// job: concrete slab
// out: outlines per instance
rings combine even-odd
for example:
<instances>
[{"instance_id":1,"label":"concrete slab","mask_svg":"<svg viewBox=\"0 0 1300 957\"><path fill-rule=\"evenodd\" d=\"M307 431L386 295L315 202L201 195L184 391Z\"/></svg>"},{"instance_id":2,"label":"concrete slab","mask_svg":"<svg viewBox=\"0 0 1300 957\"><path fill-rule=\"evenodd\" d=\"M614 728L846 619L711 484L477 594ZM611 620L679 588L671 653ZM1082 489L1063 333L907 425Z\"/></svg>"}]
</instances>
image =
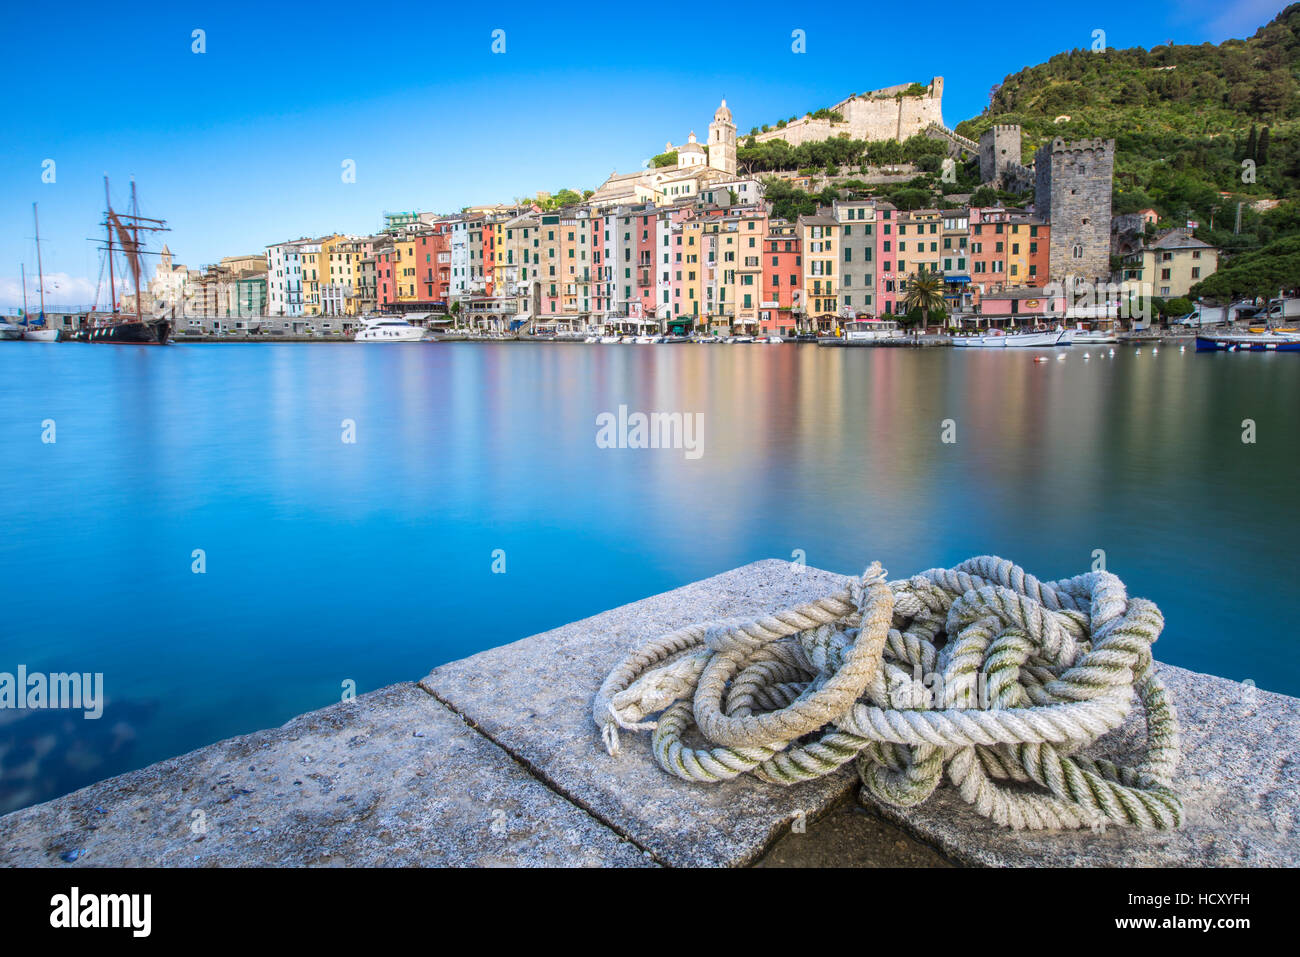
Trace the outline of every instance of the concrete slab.
<instances>
[{"instance_id":1,"label":"concrete slab","mask_svg":"<svg viewBox=\"0 0 1300 957\"><path fill-rule=\"evenodd\" d=\"M795 787L766 784L748 776L718 785L691 784L664 773L653 760L648 734L628 734L617 759L606 754L590 715L592 697L607 673L626 652L648 639L697 621L723 617L758 615L799 604L838 589L845 577L777 559L755 563L437 668L420 684L527 766L552 787L667 864L675 866L735 866L753 863L800 813L809 822L850 792L857 778L851 767L831 776Z\"/></svg>"},{"instance_id":2,"label":"concrete slab","mask_svg":"<svg viewBox=\"0 0 1300 957\"><path fill-rule=\"evenodd\" d=\"M1111 827L1104 832L1014 832L999 828L973 811L950 786L941 787L925 804L904 810L873 801L876 812L962 864L995 866L1200 867L1223 866L1300 866L1300 699L1259 690L1251 686L1162 664L1158 667L1178 710L1184 754L1175 780L1185 799L1185 825L1176 832L1144 832ZM1093 752L1131 757L1146 732L1140 713L1099 741Z\"/></svg>"},{"instance_id":3,"label":"concrete slab","mask_svg":"<svg viewBox=\"0 0 1300 957\"><path fill-rule=\"evenodd\" d=\"M399 684L299 717L280 728L238 737L87 787L72 794L0 817L0 866L246 866L270 865L401 866L407 865L640 866L653 864L642 852L534 779L517 763L414 684Z\"/></svg>"}]
</instances>

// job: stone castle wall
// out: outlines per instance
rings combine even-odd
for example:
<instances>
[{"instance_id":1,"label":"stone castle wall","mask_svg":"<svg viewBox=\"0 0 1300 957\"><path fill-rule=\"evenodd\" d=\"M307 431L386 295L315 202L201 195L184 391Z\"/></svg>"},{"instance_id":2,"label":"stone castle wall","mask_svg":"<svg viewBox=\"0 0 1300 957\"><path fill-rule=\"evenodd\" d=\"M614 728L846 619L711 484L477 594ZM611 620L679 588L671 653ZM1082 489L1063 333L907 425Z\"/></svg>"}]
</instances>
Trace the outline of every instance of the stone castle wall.
<instances>
[{"instance_id":1,"label":"stone castle wall","mask_svg":"<svg viewBox=\"0 0 1300 957\"><path fill-rule=\"evenodd\" d=\"M774 129L753 135L758 143L782 139L794 147L802 143L821 141L845 134L850 138L872 141L895 139L901 141L923 132L931 122L943 126L942 111L943 77L934 77L923 95L902 95L909 85L901 85L850 97L830 108L845 117L842 122L804 117L797 119L781 129Z\"/></svg>"}]
</instances>

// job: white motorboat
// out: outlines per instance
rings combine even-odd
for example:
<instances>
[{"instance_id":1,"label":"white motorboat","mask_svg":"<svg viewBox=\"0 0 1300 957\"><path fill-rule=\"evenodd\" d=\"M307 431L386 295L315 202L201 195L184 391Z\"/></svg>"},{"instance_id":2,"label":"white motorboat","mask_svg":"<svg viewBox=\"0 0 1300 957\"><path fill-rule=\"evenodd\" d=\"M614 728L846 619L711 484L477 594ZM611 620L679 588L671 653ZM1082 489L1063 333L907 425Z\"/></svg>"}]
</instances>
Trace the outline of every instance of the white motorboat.
<instances>
[{"instance_id":1,"label":"white motorboat","mask_svg":"<svg viewBox=\"0 0 1300 957\"><path fill-rule=\"evenodd\" d=\"M1074 331L1058 328L1053 330L1016 333L1008 334L997 331L987 334L954 337L952 341L953 346L969 348L1021 348L1025 347L1038 348L1072 344Z\"/></svg>"},{"instance_id":2,"label":"white motorboat","mask_svg":"<svg viewBox=\"0 0 1300 957\"><path fill-rule=\"evenodd\" d=\"M4 320L0 320L0 340L19 340L23 338L23 331L21 327Z\"/></svg>"},{"instance_id":3,"label":"white motorboat","mask_svg":"<svg viewBox=\"0 0 1300 957\"><path fill-rule=\"evenodd\" d=\"M23 326L22 338L27 341L52 342L58 342L60 339L60 332L58 329L39 327Z\"/></svg>"},{"instance_id":4,"label":"white motorboat","mask_svg":"<svg viewBox=\"0 0 1300 957\"><path fill-rule=\"evenodd\" d=\"M584 338L584 343L592 344L593 343L600 343L600 337L592 335Z\"/></svg>"},{"instance_id":5,"label":"white motorboat","mask_svg":"<svg viewBox=\"0 0 1300 957\"><path fill-rule=\"evenodd\" d=\"M621 337L616 335L607 335L599 337L599 342L602 344L616 344L621 342Z\"/></svg>"},{"instance_id":6,"label":"white motorboat","mask_svg":"<svg viewBox=\"0 0 1300 957\"><path fill-rule=\"evenodd\" d=\"M777 335L770 335L772 336L763 337L756 340L758 342L768 344L783 344L783 339Z\"/></svg>"},{"instance_id":7,"label":"white motorboat","mask_svg":"<svg viewBox=\"0 0 1300 957\"><path fill-rule=\"evenodd\" d=\"M422 327L412 325L404 320L393 317L369 317L362 320L363 324L354 337L355 342L418 342L424 340L427 330Z\"/></svg>"},{"instance_id":8,"label":"white motorboat","mask_svg":"<svg viewBox=\"0 0 1300 957\"><path fill-rule=\"evenodd\" d=\"M860 343L902 339L906 337L906 333L902 330L898 322L893 320L858 320L844 323L844 338L847 343Z\"/></svg>"}]
</instances>

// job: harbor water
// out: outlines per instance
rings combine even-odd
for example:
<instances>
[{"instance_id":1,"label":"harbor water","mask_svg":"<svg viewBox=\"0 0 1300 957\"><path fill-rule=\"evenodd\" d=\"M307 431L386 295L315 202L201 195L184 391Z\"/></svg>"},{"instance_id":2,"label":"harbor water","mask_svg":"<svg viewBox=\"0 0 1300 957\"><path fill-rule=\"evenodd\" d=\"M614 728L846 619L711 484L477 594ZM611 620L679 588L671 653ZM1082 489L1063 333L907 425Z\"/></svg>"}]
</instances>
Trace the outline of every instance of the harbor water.
<instances>
[{"instance_id":1,"label":"harbor water","mask_svg":"<svg viewBox=\"0 0 1300 957\"><path fill-rule=\"evenodd\" d=\"M1090 347L1047 350L830 349L807 345L590 345L503 343L173 345L163 348L10 342L0 345L0 580L6 624L0 635L0 673L102 673L105 706L99 719L74 710L0 708L0 810L10 810L235 734L281 724L296 714L427 672L433 666L756 560L776 557L852 574L878 558L894 578L987 552L1005 556L1049 580L1104 566L1163 609L1167 627L1155 650L1161 660L1297 696L1300 661L1282 624L1296 591L1299 363L1293 356ZM690 415L694 447L623 449L598 440L598 420L626 423L638 412Z\"/></svg>"}]
</instances>

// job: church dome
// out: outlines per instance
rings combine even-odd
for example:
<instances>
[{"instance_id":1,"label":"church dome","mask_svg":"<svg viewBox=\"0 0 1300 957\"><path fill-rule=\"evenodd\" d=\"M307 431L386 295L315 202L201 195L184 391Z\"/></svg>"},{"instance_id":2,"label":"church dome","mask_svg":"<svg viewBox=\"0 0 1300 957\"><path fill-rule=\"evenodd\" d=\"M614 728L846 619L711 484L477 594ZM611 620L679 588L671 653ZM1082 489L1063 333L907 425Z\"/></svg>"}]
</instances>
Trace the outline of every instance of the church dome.
<instances>
[{"instance_id":1,"label":"church dome","mask_svg":"<svg viewBox=\"0 0 1300 957\"><path fill-rule=\"evenodd\" d=\"M733 123L732 113L727 106L725 98L723 98L719 107L715 113L714 118L714 122L722 122Z\"/></svg>"}]
</instances>

